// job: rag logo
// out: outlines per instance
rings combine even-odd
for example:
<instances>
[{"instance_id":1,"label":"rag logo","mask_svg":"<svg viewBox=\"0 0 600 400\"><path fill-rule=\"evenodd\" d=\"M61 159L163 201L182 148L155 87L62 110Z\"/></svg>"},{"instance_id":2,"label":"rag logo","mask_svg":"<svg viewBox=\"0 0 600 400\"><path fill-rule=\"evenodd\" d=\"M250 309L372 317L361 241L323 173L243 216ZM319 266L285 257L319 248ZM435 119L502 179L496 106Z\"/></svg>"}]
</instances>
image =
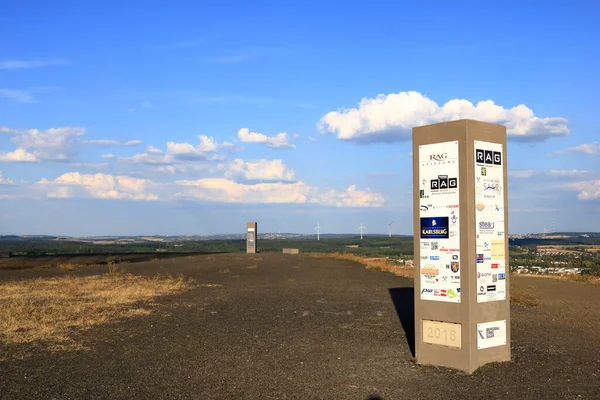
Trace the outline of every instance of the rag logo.
<instances>
[{"instance_id":1,"label":"rag logo","mask_svg":"<svg viewBox=\"0 0 600 400\"><path fill-rule=\"evenodd\" d=\"M501 152L480 149L476 149L476 163L482 164L495 165L502 165L502 157Z\"/></svg>"},{"instance_id":2,"label":"rag logo","mask_svg":"<svg viewBox=\"0 0 600 400\"><path fill-rule=\"evenodd\" d=\"M432 179L430 182L430 190L440 190L457 189L457 184L458 178L449 178L448 175L438 175L438 179Z\"/></svg>"},{"instance_id":3,"label":"rag logo","mask_svg":"<svg viewBox=\"0 0 600 400\"><path fill-rule=\"evenodd\" d=\"M447 159L447 153L442 153L440 154L434 154L430 155L430 161L443 161Z\"/></svg>"}]
</instances>

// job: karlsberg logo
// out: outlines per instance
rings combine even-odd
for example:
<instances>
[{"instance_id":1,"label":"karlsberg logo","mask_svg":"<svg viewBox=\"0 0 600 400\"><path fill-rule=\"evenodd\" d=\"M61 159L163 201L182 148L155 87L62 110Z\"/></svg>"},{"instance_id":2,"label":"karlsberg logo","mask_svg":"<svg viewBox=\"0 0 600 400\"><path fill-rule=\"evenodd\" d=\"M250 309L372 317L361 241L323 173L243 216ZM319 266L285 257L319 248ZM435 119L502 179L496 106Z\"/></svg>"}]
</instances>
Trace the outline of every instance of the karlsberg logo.
<instances>
[{"instance_id":1,"label":"karlsberg logo","mask_svg":"<svg viewBox=\"0 0 600 400\"><path fill-rule=\"evenodd\" d=\"M443 161L447 159L447 153L442 153L440 154L434 154L430 155L430 161Z\"/></svg>"},{"instance_id":2,"label":"karlsberg logo","mask_svg":"<svg viewBox=\"0 0 600 400\"><path fill-rule=\"evenodd\" d=\"M502 165L502 157L501 152L480 149L476 149L476 162L481 164L498 165Z\"/></svg>"},{"instance_id":3,"label":"karlsberg logo","mask_svg":"<svg viewBox=\"0 0 600 400\"><path fill-rule=\"evenodd\" d=\"M436 238L449 239L449 228L448 230L449 218L447 217L424 217L420 219L421 231L421 238Z\"/></svg>"},{"instance_id":4,"label":"karlsberg logo","mask_svg":"<svg viewBox=\"0 0 600 400\"><path fill-rule=\"evenodd\" d=\"M432 179L430 182L430 190L438 190L457 189L457 184L458 178L449 178L448 175L438 175L438 179Z\"/></svg>"}]
</instances>

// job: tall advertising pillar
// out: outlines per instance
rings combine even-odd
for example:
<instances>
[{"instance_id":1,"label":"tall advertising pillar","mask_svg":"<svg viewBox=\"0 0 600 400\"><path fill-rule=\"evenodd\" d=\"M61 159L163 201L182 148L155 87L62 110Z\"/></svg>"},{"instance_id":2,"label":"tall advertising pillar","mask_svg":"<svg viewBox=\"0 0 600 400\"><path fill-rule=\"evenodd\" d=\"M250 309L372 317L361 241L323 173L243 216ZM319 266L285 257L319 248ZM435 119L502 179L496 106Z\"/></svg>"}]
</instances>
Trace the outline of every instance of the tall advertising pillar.
<instances>
[{"instance_id":1,"label":"tall advertising pillar","mask_svg":"<svg viewBox=\"0 0 600 400\"><path fill-rule=\"evenodd\" d=\"M481 366L490 362L510 361L510 330L507 190L506 131L505 126L470 120L458 120L413 128L413 176L415 287L415 356L417 363L455 368L471 373Z\"/></svg>"},{"instance_id":2,"label":"tall advertising pillar","mask_svg":"<svg viewBox=\"0 0 600 400\"><path fill-rule=\"evenodd\" d=\"M258 239L257 230L257 222L247 222L246 227L246 253L257 253L257 237Z\"/></svg>"}]
</instances>

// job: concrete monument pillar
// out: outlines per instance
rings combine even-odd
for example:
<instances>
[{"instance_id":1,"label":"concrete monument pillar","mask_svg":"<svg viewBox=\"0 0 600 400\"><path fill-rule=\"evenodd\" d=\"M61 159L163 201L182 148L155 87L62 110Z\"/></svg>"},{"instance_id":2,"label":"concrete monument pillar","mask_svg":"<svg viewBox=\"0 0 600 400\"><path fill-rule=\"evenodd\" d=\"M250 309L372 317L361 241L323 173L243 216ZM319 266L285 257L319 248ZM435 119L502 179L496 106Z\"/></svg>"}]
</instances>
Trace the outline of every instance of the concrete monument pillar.
<instances>
[{"instance_id":1,"label":"concrete monument pillar","mask_svg":"<svg viewBox=\"0 0 600 400\"><path fill-rule=\"evenodd\" d=\"M488 362L510 361L509 259L507 234L508 224L507 199L506 130L504 126L471 120L458 120L413 128L414 255L415 259L415 355L417 363L456 368L470 373Z\"/></svg>"},{"instance_id":2,"label":"concrete monument pillar","mask_svg":"<svg viewBox=\"0 0 600 400\"><path fill-rule=\"evenodd\" d=\"M246 253L258 253L257 244L257 240L258 236L257 231L257 222L247 222L246 227Z\"/></svg>"}]
</instances>

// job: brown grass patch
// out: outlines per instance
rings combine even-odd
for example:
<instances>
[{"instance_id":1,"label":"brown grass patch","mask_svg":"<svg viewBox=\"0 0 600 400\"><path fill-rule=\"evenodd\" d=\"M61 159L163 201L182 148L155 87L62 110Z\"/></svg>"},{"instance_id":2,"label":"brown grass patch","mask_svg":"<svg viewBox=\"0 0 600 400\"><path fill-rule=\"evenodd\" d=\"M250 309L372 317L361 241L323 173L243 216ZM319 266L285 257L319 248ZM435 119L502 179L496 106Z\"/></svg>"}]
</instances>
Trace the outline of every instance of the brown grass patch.
<instances>
[{"instance_id":1,"label":"brown grass patch","mask_svg":"<svg viewBox=\"0 0 600 400\"><path fill-rule=\"evenodd\" d=\"M256 264L252 264L254 265L250 265L246 268L251 269L258 269L258 265Z\"/></svg>"},{"instance_id":2,"label":"brown grass patch","mask_svg":"<svg viewBox=\"0 0 600 400\"><path fill-rule=\"evenodd\" d=\"M305 257L322 258L329 258L345 260L357 262L365 265L367 269L375 269L390 272L398 276L410 278L414 278L414 268L411 266L407 266L396 264L384 258L372 258L364 257L352 254L342 253L334 252L336 253L314 253L304 254Z\"/></svg>"},{"instance_id":3,"label":"brown grass patch","mask_svg":"<svg viewBox=\"0 0 600 400\"><path fill-rule=\"evenodd\" d=\"M164 276L152 278L120 274L106 274L89 277L77 277L69 276L5 282L0 282L0 340L6 344L17 343L46 342L51 350L76 350L84 347L72 337L75 331L85 330L98 325L129 317L150 314L151 300L157 297L185 290L191 286L192 281L181 277Z\"/></svg>"},{"instance_id":4,"label":"brown grass patch","mask_svg":"<svg viewBox=\"0 0 600 400\"><path fill-rule=\"evenodd\" d=\"M544 274L516 274L516 276L520 276L536 278L547 279L551 279L563 281L578 282L596 285L600 285L600 276L596 275L566 274L562 275Z\"/></svg>"},{"instance_id":5,"label":"brown grass patch","mask_svg":"<svg viewBox=\"0 0 600 400\"><path fill-rule=\"evenodd\" d=\"M540 302L538 293L535 291L535 287L529 286L526 288L519 288L512 285L511 286L510 302L513 304L518 304L524 306L530 307L534 307L538 306Z\"/></svg>"}]
</instances>

